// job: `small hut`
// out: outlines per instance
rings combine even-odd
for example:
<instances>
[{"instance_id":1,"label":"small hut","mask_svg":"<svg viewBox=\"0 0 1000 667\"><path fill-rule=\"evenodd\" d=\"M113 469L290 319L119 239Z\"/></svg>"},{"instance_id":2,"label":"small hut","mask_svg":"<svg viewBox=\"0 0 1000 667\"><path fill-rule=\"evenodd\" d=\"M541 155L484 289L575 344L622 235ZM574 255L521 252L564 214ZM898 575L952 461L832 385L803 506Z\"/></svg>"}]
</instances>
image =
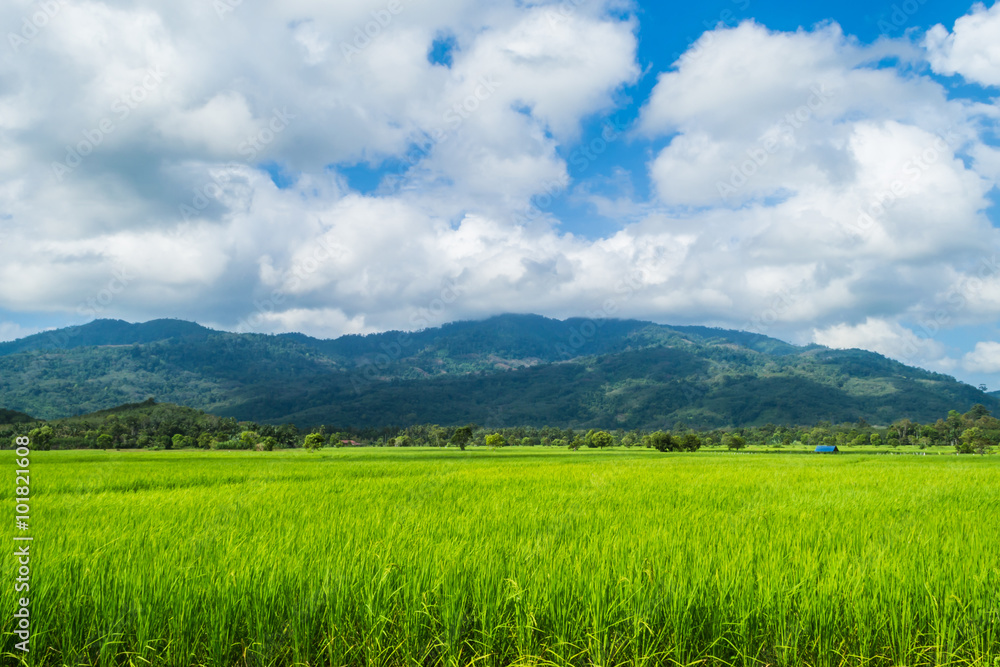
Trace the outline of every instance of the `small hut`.
<instances>
[{"instance_id":1,"label":"small hut","mask_svg":"<svg viewBox=\"0 0 1000 667\"><path fill-rule=\"evenodd\" d=\"M838 447L834 445L820 445L815 448L815 453L840 453Z\"/></svg>"}]
</instances>

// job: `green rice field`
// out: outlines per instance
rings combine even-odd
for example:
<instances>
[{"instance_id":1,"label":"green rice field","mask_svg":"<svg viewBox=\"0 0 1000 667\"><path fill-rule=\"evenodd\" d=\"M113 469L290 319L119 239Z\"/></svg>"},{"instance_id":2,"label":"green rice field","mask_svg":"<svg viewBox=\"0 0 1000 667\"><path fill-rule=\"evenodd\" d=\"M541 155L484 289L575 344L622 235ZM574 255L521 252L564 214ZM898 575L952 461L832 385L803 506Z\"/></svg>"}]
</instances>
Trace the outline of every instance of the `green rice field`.
<instances>
[{"instance_id":1,"label":"green rice field","mask_svg":"<svg viewBox=\"0 0 1000 667\"><path fill-rule=\"evenodd\" d=\"M370 449L256 452L38 452L32 454L31 650L25 664L40 666L268 666L745 665L1000 665L1000 457L932 456L662 454L648 449L572 452L541 447L495 450ZM0 455L10 474L2 491L9 518L3 522L3 664L23 664L14 646L13 451Z\"/></svg>"}]
</instances>

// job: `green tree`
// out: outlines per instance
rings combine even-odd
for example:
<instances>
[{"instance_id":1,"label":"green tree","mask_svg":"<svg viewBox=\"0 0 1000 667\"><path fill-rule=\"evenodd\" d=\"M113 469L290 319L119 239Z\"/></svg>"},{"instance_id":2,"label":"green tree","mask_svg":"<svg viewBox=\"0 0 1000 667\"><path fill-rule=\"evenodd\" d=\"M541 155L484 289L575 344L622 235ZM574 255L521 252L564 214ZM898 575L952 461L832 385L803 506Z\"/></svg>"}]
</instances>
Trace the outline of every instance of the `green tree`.
<instances>
[{"instance_id":1,"label":"green tree","mask_svg":"<svg viewBox=\"0 0 1000 667\"><path fill-rule=\"evenodd\" d=\"M980 427L974 426L965 430L960 437L960 442L957 448L958 453L976 453L983 455L987 453L993 444L987 433Z\"/></svg>"},{"instance_id":2,"label":"green tree","mask_svg":"<svg viewBox=\"0 0 1000 667\"><path fill-rule=\"evenodd\" d=\"M693 452L698 450L702 445L701 441L697 435L693 433L688 433L683 438L681 442L681 450Z\"/></svg>"},{"instance_id":3,"label":"green tree","mask_svg":"<svg viewBox=\"0 0 1000 667\"><path fill-rule=\"evenodd\" d=\"M473 429L469 426L464 426L456 429L449 440L449 444L457 446L463 451L464 451L468 443L472 439L473 433Z\"/></svg>"},{"instance_id":4,"label":"green tree","mask_svg":"<svg viewBox=\"0 0 1000 667\"><path fill-rule=\"evenodd\" d=\"M960 443L960 439L964 426L962 415L955 410L950 410L945 421L945 433L950 445L957 447Z\"/></svg>"},{"instance_id":5,"label":"green tree","mask_svg":"<svg viewBox=\"0 0 1000 667\"><path fill-rule=\"evenodd\" d=\"M672 437L670 433L662 431L657 431L642 438L645 442L646 446L654 448L661 452L673 451L679 447L679 443Z\"/></svg>"},{"instance_id":6,"label":"green tree","mask_svg":"<svg viewBox=\"0 0 1000 667\"><path fill-rule=\"evenodd\" d=\"M324 437L318 433L310 433L305 437L303 446L310 451L316 451L324 445Z\"/></svg>"},{"instance_id":7,"label":"green tree","mask_svg":"<svg viewBox=\"0 0 1000 667\"><path fill-rule=\"evenodd\" d=\"M235 437L240 430L239 424L236 419L232 417L227 417L222 419L218 422L216 430L221 440Z\"/></svg>"},{"instance_id":8,"label":"green tree","mask_svg":"<svg viewBox=\"0 0 1000 667\"><path fill-rule=\"evenodd\" d=\"M909 418L905 418L893 423L892 430L896 432L899 444L906 445L910 444L910 437L916 430L916 426Z\"/></svg>"},{"instance_id":9,"label":"green tree","mask_svg":"<svg viewBox=\"0 0 1000 667\"><path fill-rule=\"evenodd\" d=\"M256 448L261 438L257 432L250 430L245 430L240 433L239 438L241 445L241 449L246 449L251 450Z\"/></svg>"},{"instance_id":10,"label":"green tree","mask_svg":"<svg viewBox=\"0 0 1000 667\"><path fill-rule=\"evenodd\" d=\"M616 440L613 435L605 431L596 431L589 434L589 439L593 446L600 448L604 448L612 446Z\"/></svg>"},{"instance_id":11,"label":"green tree","mask_svg":"<svg viewBox=\"0 0 1000 667\"><path fill-rule=\"evenodd\" d=\"M746 439L742 436L738 434L724 436L723 443L729 450L739 450L745 448L747 445Z\"/></svg>"},{"instance_id":12,"label":"green tree","mask_svg":"<svg viewBox=\"0 0 1000 667\"><path fill-rule=\"evenodd\" d=\"M503 435L499 433L487 434L485 438L486 445L492 448L502 447L507 443Z\"/></svg>"},{"instance_id":13,"label":"green tree","mask_svg":"<svg viewBox=\"0 0 1000 667\"><path fill-rule=\"evenodd\" d=\"M298 439L299 429L293 424L282 424L276 428L274 437L276 438L280 446L288 448L294 447Z\"/></svg>"},{"instance_id":14,"label":"green tree","mask_svg":"<svg viewBox=\"0 0 1000 667\"><path fill-rule=\"evenodd\" d=\"M631 431L624 435L621 440L621 444L626 447L631 447L641 442L641 435L636 431Z\"/></svg>"},{"instance_id":15,"label":"green tree","mask_svg":"<svg viewBox=\"0 0 1000 667\"><path fill-rule=\"evenodd\" d=\"M34 449L44 451L50 449L54 436L54 432L51 426L46 425L39 428L33 429L27 433L31 441L31 444Z\"/></svg>"},{"instance_id":16,"label":"green tree","mask_svg":"<svg viewBox=\"0 0 1000 667\"><path fill-rule=\"evenodd\" d=\"M963 416L970 421L975 421L983 417L988 417L992 415L988 408L981 404L976 404Z\"/></svg>"},{"instance_id":17,"label":"green tree","mask_svg":"<svg viewBox=\"0 0 1000 667\"><path fill-rule=\"evenodd\" d=\"M113 446L113 440L110 435L105 433L101 433L97 438L97 445L102 449L107 449Z\"/></svg>"}]
</instances>

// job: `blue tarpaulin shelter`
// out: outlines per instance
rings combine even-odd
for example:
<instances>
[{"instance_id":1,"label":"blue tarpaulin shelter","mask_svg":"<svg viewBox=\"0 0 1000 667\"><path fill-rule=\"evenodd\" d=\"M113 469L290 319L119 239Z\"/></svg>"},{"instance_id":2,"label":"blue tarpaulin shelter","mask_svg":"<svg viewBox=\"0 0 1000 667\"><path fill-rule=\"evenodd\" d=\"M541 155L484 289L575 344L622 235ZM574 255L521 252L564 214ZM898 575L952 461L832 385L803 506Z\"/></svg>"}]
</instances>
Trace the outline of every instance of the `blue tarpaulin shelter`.
<instances>
[{"instance_id":1,"label":"blue tarpaulin shelter","mask_svg":"<svg viewBox=\"0 0 1000 667\"><path fill-rule=\"evenodd\" d=\"M837 446L824 445L820 445L815 448L815 453L839 453L839 450Z\"/></svg>"}]
</instances>

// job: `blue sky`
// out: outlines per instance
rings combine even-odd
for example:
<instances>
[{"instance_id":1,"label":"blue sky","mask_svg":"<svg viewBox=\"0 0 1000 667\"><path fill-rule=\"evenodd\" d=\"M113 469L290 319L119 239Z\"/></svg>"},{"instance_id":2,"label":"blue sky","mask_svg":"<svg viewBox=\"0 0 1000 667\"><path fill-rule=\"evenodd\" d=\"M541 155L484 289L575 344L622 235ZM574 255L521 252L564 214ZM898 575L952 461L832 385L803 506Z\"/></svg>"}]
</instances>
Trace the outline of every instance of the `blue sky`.
<instances>
[{"instance_id":1,"label":"blue sky","mask_svg":"<svg viewBox=\"0 0 1000 667\"><path fill-rule=\"evenodd\" d=\"M54 5L40 14L36 3L18 0L0 7L7 40L0 57L0 171L0 340L107 316L134 321L177 316L229 331L300 331L318 336L429 326L504 312L534 312L551 316L633 317L661 322L751 329L797 342L866 349L1000 389L1000 269L996 265L1000 164L1000 6L956 2L798 3L757 0L669 3L599 0L477 3L470 0L261 3L127 0Z\"/></svg>"}]
</instances>

